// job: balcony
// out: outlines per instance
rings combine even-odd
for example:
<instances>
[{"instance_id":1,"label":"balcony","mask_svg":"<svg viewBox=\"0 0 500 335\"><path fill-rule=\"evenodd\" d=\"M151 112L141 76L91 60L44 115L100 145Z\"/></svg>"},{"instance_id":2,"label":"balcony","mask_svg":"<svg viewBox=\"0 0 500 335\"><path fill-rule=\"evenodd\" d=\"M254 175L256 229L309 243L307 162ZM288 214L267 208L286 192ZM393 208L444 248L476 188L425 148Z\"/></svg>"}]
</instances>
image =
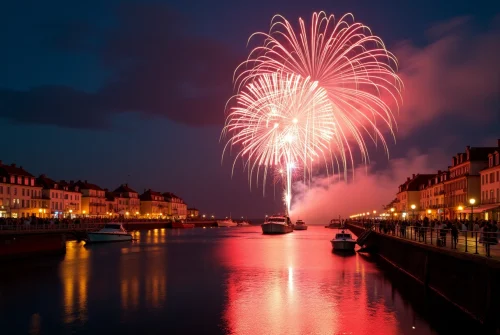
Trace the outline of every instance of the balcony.
<instances>
[{"instance_id":1,"label":"balcony","mask_svg":"<svg viewBox=\"0 0 500 335\"><path fill-rule=\"evenodd\" d=\"M489 199L485 199L481 201L481 204L496 204L498 202L496 198L491 198Z\"/></svg>"}]
</instances>

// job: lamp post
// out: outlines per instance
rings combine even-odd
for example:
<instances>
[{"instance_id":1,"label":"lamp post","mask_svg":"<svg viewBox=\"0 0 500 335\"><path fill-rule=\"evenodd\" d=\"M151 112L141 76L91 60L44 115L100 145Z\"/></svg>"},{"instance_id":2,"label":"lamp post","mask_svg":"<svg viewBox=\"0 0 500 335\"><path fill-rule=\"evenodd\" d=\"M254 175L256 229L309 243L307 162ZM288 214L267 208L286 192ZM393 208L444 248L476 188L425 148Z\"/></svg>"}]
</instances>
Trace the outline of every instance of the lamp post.
<instances>
[{"instance_id":1,"label":"lamp post","mask_svg":"<svg viewBox=\"0 0 500 335\"><path fill-rule=\"evenodd\" d=\"M474 198L471 198L470 200L469 198L469 202L471 206L471 223L473 220L473 207L476 201Z\"/></svg>"},{"instance_id":2,"label":"lamp post","mask_svg":"<svg viewBox=\"0 0 500 335\"><path fill-rule=\"evenodd\" d=\"M462 212L463 208L462 206L458 206L458 208L457 208L460 213L459 214L459 219L461 222L462 218Z\"/></svg>"},{"instance_id":3,"label":"lamp post","mask_svg":"<svg viewBox=\"0 0 500 335\"><path fill-rule=\"evenodd\" d=\"M430 218L431 216L432 210L430 209L428 209L427 212L429 216Z\"/></svg>"},{"instance_id":4,"label":"lamp post","mask_svg":"<svg viewBox=\"0 0 500 335\"><path fill-rule=\"evenodd\" d=\"M413 220L415 220L414 213L414 209L415 211L416 205L414 204L411 205L412 212L412 216Z\"/></svg>"}]
</instances>

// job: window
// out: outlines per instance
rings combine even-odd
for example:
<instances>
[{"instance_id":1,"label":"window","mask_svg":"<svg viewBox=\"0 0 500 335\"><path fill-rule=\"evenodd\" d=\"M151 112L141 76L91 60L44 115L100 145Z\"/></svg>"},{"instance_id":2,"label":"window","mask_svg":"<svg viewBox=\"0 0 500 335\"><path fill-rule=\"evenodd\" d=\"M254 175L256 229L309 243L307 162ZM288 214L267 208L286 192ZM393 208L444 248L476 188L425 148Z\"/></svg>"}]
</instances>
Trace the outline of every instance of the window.
<instances>
[{"instance_id":1,"label":"window","mask_svg":"<svg viewBox=\"0 0 500 335\"><path fill-rule=\"evenodd\" d=\"M16 196L17 196L17 189L15 186L13 189L13 195Z\"/></svg>"},{"instance_id":2,"label":"window","mask_svg":"<svg viewBox=\"0 0 500 335\"><path fill-rule=\"evenodd\" d=\"M3 186L0 186L0 194L3 194Z\"/></svg>"},{"instance_id":3,"label":"window","mask_svg":"<svg viewBox=\"0 0 500 335\"><path fill-rule=\"evenodd\" d=\"M9 196L10 192L10 187L7 187L7 193Z\"/></svg>"},{"instance_id":4,"label":"window","mask_svg":"<svg viewBox=\"0 0 500 335\"><path fill-rule=\"evenodd\" d=\"M484 185L484 175L481 175L481 184Z\"/></svg>"},{"instance_id":5,"label":"window","mask_svg":"<svg viewBox=\"0 0 500 335\"><path fill-rule=\"evenodd\" d=\"M491 174L490 172L490 183L494 183L495 181L495 177L494 179L495 176L493 171Z\"/></svg>"},{"instance_id":6,"label":"window","mask_svg":"<svg viewBox=\"0 0 500 335\"><path fill-rule=\"evenodd\" d=\"M485 177L485 184L488 184L488 174L486 174Z\"/></svg>"},{"instance_id":7,"label":"window","mask_svg":"<svg viewBox=\"0 0 500 335\"><path fill-rule=\"evenodd\" d=\"M493 200L494 198L494 190L492 190L494 189L490 190L490 200Z\"/></svg>"}]
</instances>

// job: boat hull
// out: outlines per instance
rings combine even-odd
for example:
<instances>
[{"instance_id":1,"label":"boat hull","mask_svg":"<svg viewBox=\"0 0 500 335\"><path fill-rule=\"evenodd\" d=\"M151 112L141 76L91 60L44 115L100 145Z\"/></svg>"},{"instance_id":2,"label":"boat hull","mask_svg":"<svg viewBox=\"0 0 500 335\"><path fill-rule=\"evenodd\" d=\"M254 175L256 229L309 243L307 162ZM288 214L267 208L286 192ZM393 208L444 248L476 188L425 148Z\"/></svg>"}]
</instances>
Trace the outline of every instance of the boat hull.
<instances>
[{"instance_id":1,"label":"boat hull","mask_svg":"<svg viewBox=\"0 0 500 335\"><path fill-rule=\"evenodd\" d=\"M132 235L130 234L122 234L102 233L88 233L88 238L87 243L97 243L112 242L131 241L132 239Z\"/></svg>"},{"instance_id":2,"label":"boat hull","mask_svg":"<svg viewBox=\"0 0 500 335\"><path fill-rule=\"evenodd\" d=\"M308 228L308 226L306 225L295 225L294 228L294 230L307 230Z\"/></svg>"},{"instance_id":3,"label":"boat hull","mask_svg":"<svg viewBox=\"0 0 500 335\"><path fill-rule=\"evenodd\" d=\"M332 240L331 242L333 250L336 251L354 251L356 243L356 241L338 240Z\"/></svg>"},{"instance_id":4,"label":"boat hull","mask_svg":"<svg viewBox=\"0 0 500 335\"><path fill-rule=\"evenodd\" d=\"M273 223L266 223L261 225L263 234L284 234L288 233L293 232L293 227L289 225Z\"/></svg>"},{"instance_id":5,"label":"boat hull","mask_svg":"<svg viewBox=\"0 0 500 335\"><path fill-rule=\"evenodd\" d=\"M221 222L217 222L217 226L220 227L233 227L237 226L237 223Z\"/></svg>"}]
</instances>

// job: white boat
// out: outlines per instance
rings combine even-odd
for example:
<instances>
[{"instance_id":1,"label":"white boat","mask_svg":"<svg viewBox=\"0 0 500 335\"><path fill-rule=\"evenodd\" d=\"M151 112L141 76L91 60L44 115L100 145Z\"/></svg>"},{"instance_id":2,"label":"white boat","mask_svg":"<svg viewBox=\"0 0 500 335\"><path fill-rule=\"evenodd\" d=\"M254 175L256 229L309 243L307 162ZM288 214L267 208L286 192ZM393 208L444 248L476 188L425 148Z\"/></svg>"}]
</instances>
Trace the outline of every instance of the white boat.
<instances>
[{"instance_id":1,"label":"white boat","mask_svg":"<svg viewBox=\"0 0 500 335\"><path fill-rule=\"evenodd\" d=\"M343 229L341 232L336 234L334 238L331 241L332 247L334 251L354 251L356 240L353 239L351 233L346 233Z\"/></svg>"},{"instance_id":2,"label":"white boat","mask_svg":"<svg viewBox=\"0 0 500 335\"><path fill-rule=\"evenodd\" d=\"M293 225L290 220L289 216L278 215L274 215L267 218L265 222L261 225L263 234L284 234L288 233L293 232Z\"/></svg>"},{"instance_id":3,"label":"white boat","mask_svg":"<svg viewBox=\"0 0 500 335\"><path fill-rule=\"evenodd\" d=\"M308 227L304 221L299 219L300 220L297 220L294 226L294 230L307 230L308 228Z\"/></svg>"},{"instance_id":4,"label":"white boat","mask_svg":"<svg viewBox=\"0 0 500 335\"><path fill-rule=\"evenodd\" d=\"M342 223L340 219L332 219L329 224L330 225L325 226L325 228L334 229L342 228Z\"/></svg>"},{"instance_id":5,"label":"white boat","mask_svg":"<svg viewBox=\"0 0 500 335\"><path fill-rule=\"evenodd\" d=\"M250 224L250 223L246 221L241 221L243 222L239 222L238 221L237 226L249 226Z\"/></svg>"},{"instance_id":6,"label":"white boat","mask_svg":"<svg viewBox=\"0 0 500 335\"><path fill-rule=\"evenodd\" d=\"M237 226L237 223L235 222L231 219L228 219L224 220L218 220L217 222L217 226L220 227L232 227Z\"/></svg>"},{"instance_id":7,"label":"white boat","mask_svg":"<svg viewBox=\"0 0 500 335\"><path fill-rule=\"evenodd\" d=\"M132 235L126 231L121 223L108 223L100 230L96 232L91 232L87 233L88 237L87 243L109 242L126 241L132 241Z\"/></svg>"}]
</instances>

